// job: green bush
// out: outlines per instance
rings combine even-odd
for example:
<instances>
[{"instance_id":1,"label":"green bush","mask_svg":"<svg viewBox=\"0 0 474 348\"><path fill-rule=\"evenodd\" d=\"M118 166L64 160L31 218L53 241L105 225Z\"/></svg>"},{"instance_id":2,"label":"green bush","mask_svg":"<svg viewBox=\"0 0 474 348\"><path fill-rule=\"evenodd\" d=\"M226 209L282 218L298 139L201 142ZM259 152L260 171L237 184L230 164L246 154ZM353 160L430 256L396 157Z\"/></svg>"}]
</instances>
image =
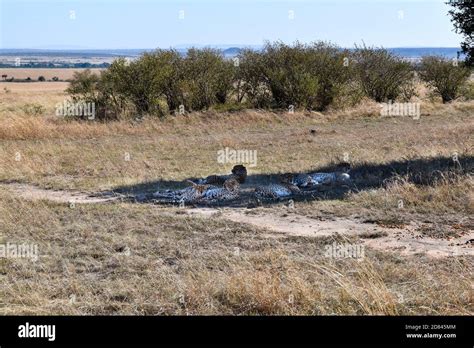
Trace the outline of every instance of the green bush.
<instances>
[{"instance_id":1,"label":"green bush","mask_svg":"<svg viewBox=\"0 0 474 348\"><path fill-rule=\"evenodd\" d=\"M337 96L330 105L335 109L342 109L355 106L362 102L365 96L365 94L357 80L353 80L343 86Z\"/></svg>"},{"instance_id":2,"label":"green bush","mask_svg":"<svg viewBox=\"0 0 474 348\"><path fill-rule=\"evenodd\" d=\"M217 103L225 103L233 87L234 73L233 62L224 60L220 51L208 48L200 50L192 48L188 52L183 61L183 70L184 76L182 84L185 106L187 110L204 110Z\"/></svg>"},{"instance_id":3,"label":"green bush","mask_svg":"<svg viewBox=\"0 0 474 348\"><path fill-rule=\"evenodd\" d=\"M268 107L287 108L291 106L308 109L325 110L342 90L344 85L348 83L350 76L349 69L344 66L344 58L348 54L337 47L328 43L320 42L309 45L304 45L297 42L293 45L287 45L281 42L266 44L262 52L256 52L249 50L244 50L239 57L239 67L237 77L238 94L242 100L246 98L254 107Z\"/></svg>"},{"instance_id":4,"label":"green bush","mask_svg":"<svg viewBox=\"0 0 474 348\"><path fill-rule=\"evenodd\" d=\"M126 87L124 90L124 94L133 104L139 116L156 113L154 112L162 113L158 106L157 100L159 96L159 92L156 85L154 70L156 62L156 57L151 54L145 53L140 59L130 62L124 73Z\"/></svg>"},{"instance_id":5,"label":"green bush","mask_svg":"<svg viewBox=\"0 0 474 348\"><path fill-rule=\"evenodd\" d=\"M389 100L395 100L400 97L407 100L411 98L415 93L413 81L414 75L413 68L410 63L404 61L385 49L379 48L356 47L352 55L355 65L354 70L355 78L359 81L360 85L366 96L378 102L385 102Z\"/></svg>"},{"instance_id":6,"label":"green bush","mask_svg":"<svg viewBox=\"0 0 474 348\"><path fill-rule=\"evenodd\" d=\"M116 77L116 71L117 65L121 62L114 62L109 70L102 72L100 76L93 73L88 69L82 72L75 72L66 91L71 97L72 101L76 103L80 102L89 103L94 103L96 112L95 120L114 120L118 119L125 114L126 108L124 103L124 99L120 94L121 92L119 84L112 80L112 77Z\"/></svg>"},{"instance_id":7,"label":"green bush","mask_svg":"<svg viewBox=\"0 0 474 348\"><path fill-rule=\"evenodd\" d=\"M421 67L420 76L422 80L428 83L435 93L442 97L443 104L457 99L460 95L460 91L470 76L470 68L465 67L463 63L447 60L441 57L431 56L423 57Z\"/></svg>"},{"instance_id":8,"label":"green bush","mask_svg":"<svg viewBox=\"0 0 474 348\"><path fill-rule=\"evenodd\" d=\"M45 109L42 105L33 103L29 103L24 105L23 105L22 109L25 114L29 116L38 116L43 114L45 110Z\"/></svg>"},{"instance_id":9,"label":"green bush","mask_svg":"<svg viewBox=\"0 0 474 348\"><path fill-rule=\"evenodd\" d=\"M94 76L89 71L82 73L75 74L68 91L74 100L91 101L96 102L98 119L115 119L119 117L151 115L163 116L177 111L180 105L184 105L187 110L200 110L207 109L214 105L228 103L233 90L233 82L235 78L235 67L231 61L224 60L219 51L210 49L197 50L192 48L184 59L176 50L157 50L151 53L146 53L139 58L131 62L124 59L116 59L107 70L103 72L100 77Z\"/></svg>"},{"instance_id":10,"label":"green bush","mask_svg":"<svg viewBox=\"0 0 474 348\"><path fill-rule=\"evenodd\" d=\"M237 101L247 103L256 108L265 108L270 107L272 100L272 96L266 80L264 76L264 56L262 53L249 49L243 49L237 57L238 66L237 67L235 86Z\"/></svg>"},{"instance_id":11,"label":"green bush","mask_svg":"<svg viewBox=\"0 0 474 348\"><path fill-rule=\"evenodd\" d=\"M153 55L154 59L153 70L153 75L156 92L158 98L164 98L166 101L168 112L176 112L180 105L184 103L184 98L182 90L183 78L184 78L183 69L183 62L179 53L174 50L156 50Z\"/></svg>"},{"instance_id":12,"label":"green bush","mask_svg":"<svg viewBox=\"0 0 474 348\"><path fill-rule=\"evenodd\" d=\"M324 110L329 106L341 90L343 85L347 83L350 77L349 70L343 66L344 58L347 54L335 46L323 42L307 45L297 43L291 46L278 42L273 44L267 43L263 52L263 80L267 83L276 106L286 108L291 105L297 108Z\"/></svg>"},{"instance_id":13,"label":"green bush","mask_svg":"<svg viewBox=\"0 0 474 348\"><path fill-rule=\"evenodd\" d=\"M98 120L114 120L133 115L136 111L132 103L128 97L128 84L133 83L130 79L130 73L128 67L128 62L122 58L114 61L107 70L101 72L100 78L96 86L98 94L96 111Z\"/></svg>"},{"instance_id":14,"label":"green bush","mask_svg":"<svg viewBox=\"0 0 474 348\"><path fill-rule=\"evenodd\" d=\"M266 44L261 52L244 48L235 60L225 59L218 49L190 49L184 57L174 50L157 50L143 55L133 61L118 59L99 75L94 75L90 71L76 72L67 91L74 101L93 102L96 107L96 119L105 120L148 115L160 117L177 112L182 104L187 111L207 110L239 110L246 107L267 108L285 108L292 107L321 111L326 110L329 106L342 107L354 105L367 96L378 102L400 99L409 100L414 94L414 72L412 66L386 50L363 47L350 52L329 43L321 42L310 44L296 43L292 45L277 42ZM459 94L469 95L469 89L459 89L469 74L463 66L455 67L446 62L434 59L424 59L419 75L439 92L445 102L451 100Z\"/></svg>"},{"instance_id":15,"label":"green bush","mask_svg":"<svg viewBox=\"0 0 474 348\"><path fill-rule=\"evenodd\" d=\"M97 102L99 93L97 89L97 84L100 79L98 75L94 74L88 69L87 70L74 72L73 77L66 91L70 95L74 101Z\"/></svg>"},{"instance_id":16,"label":"green bush","mask_svg":"<svg viewBox=\"0 0 474 348\"><path fill-rule=\"evenodd\" d=\"M107 70L103 72L97 87L100 94L101 103L109 113L114 115L119 114L125 117L134 117L148 115L164 116L168 112L176 110L182 101L179 76L180 64L179 54L174 51L158 50L154 52L145 54L135 61L130 61L122 58L115 60Z\"/></svg>"},{"instance_id":17,"label":"green bush","mask_svg":"<svg viewBox=\"0 0 474 348\"><path fill-rule=\"evenodd\" d=\"M318 83L315 98L309 98L310 102L306 107L320 111L324 110L333 103L334 99L340 96L342 92L348 88L351 78L352 67L344 64L349 55L348 51L342 50L336 46L324 42L320 42L312 45L309 49L310 61L310 67L311 71L317 78Z\"/></svg>"},{"instance_id":18,"label":"green bush","mask_svg":"<svg viewBox=\"0 0 474 348\"><path fill-rule=\"evenodd\" d=\"M267 43L263 52L264 61L263 70L263 80L266 81L271 92L276 107L283 108L288 108L291 104L295 107L310 107L312 103L311 99L316 96L318 87L318 77L311 73L311 58L306 49L306 47L298 43L292 47L279 42L271 44Z\"/></svg>"}]
</instances>

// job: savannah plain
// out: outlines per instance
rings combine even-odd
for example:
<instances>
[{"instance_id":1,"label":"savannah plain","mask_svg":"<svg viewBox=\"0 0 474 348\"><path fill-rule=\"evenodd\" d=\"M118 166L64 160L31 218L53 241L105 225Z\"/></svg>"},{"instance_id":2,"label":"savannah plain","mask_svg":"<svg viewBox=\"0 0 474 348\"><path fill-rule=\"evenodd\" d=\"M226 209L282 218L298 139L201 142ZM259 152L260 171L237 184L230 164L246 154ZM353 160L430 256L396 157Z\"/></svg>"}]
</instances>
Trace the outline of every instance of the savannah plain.
<instances>
[{"instance_id":1,"label":"savannah plain","mask_svg":"<svg viewBox=\"0 0 474 348\"><path fill-rule=\"evenodd\" d=\"M418 86L422 117L380 117L380 105L366 99L355 107L317 112L276 112L253 109L229 112L206 111L157 119L124 120L106 123L67 120L55 114L55 106L66 99L67 82L0 83L0 243L37 243L40 255L39 261L0 258L0 314L153 314L224 314L245 315L292 314L296 315L363 314L411 315L422 314L473 315L473 309L474 167L474 101L462 99L446 105L429 95L422 83ZM146 194L164 188L185 187L184 180L230 171L234 163L218 164L216 152L224 148L257 150L257 167L247 167L250 176L243 189L272 180L280 173L327 169L342 160L350 161L352 182L348 187L336 187L307 198L261 205L246 197L237 206L197 207L168 206L128 199L130 195ZM333 258L325 256L326 246L334 243L364 245L364 258ZM57 71L54 76L70 73Z\"/></svg>"}]
</instances>

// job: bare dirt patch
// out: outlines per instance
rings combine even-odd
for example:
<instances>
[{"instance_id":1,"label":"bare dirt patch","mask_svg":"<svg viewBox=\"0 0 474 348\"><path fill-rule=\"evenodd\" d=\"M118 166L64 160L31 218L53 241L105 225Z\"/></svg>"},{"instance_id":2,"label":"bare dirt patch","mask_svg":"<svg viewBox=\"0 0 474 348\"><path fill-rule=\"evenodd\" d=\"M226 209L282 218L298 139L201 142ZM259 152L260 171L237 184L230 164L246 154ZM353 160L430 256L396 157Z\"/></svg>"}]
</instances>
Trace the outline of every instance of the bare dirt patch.
<instances>
[{"instance_id":1,"label":"bare dirt patch","mask_svg":"<svg viewBox=\"0 0 474 348\"><path fill-rule=\"evenodd\" d=\"M196 208L187 210L187 215L216 216L236 222L249 224L259 228L267 230L273 233L280 233L291 236L316 237L322 237L340 235L348 237L358 236L362 243L368 247L387 252L395 252L402 255L425 254L431 257L442 257L466 255L474 256L474 248L470 242L474 237L474 231L470 230L461 236L443 239L429 237L417 231L417 223L412 223L402 228L385 227L368 223L355 219L341 218L313 219L294 214L277 214L272 211L249 214L249 210L239 208L235 209ZM378 238L367 238L367 234L376 235Z\"/></svg>"},{"instance_id":2,"label":"bare dirt patch","mask_svg":"<svg viewBox=\"0 0 474 348\"><path fill-rule=\"evenodd\" d=\"M1 184L1 186L7 187L16 197L34 201L39 200L46 200L58 203L68 203L89 204L110 202L119 199L121 196L106 193L98 195L91 193L76 191L54 190L43 189L39 187L30 184L16 183Z\"/></svg>"}]
</instances>

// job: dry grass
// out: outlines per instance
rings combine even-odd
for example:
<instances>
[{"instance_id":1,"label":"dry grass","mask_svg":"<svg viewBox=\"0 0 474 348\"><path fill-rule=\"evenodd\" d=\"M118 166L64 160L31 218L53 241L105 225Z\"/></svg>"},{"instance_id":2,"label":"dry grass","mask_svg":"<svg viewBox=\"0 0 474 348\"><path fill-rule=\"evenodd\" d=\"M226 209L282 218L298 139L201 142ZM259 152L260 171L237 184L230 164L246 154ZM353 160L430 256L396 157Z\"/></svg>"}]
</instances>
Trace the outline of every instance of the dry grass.
<instances>
[{"instance_id":1,"label":"dry grass","mask_svg":"<svg viewBox=\"0 0 474 348\"><path fill-rule=\"evenodd\" d=\"M10 242L38 244L41 257L36 263L25 259L3 259L0 265L0 314L260 314L468 314L470 303L470 282L467 276L473 261L467 258L428 260L423 257L403 258L369 251L364 261L347 259L335 260L324 257L324 246L338 239L290 238L268 239L257 229L220 220L205 220L177 215L174 209L167 210L168 214L157 214L154 206L137 206L126 204L75 206L75 208L43 202L29 202L18 200L2 191L0 211L2 229Z\"/></svg>"},{"instance_id":2,"label":"dry grass","mask_svg":"<svg viewBox=\"0 0 474 348\"><path fill-rule=\"evenodd\" d=\"M450 157L456 152L459 156L473 154L468 140L474 129L471 114L474 105L470 104L470 109L464 110L465 106L450 106L440 110L440 114L422 117L420 121L399 118L385 119L358 118L340 119L334 123L329 117L309 114L281 115L252 111L226 115L196 115L160 120L146 120L141 123L119 122L108 124L80 122L68 122L47 116L41 117L22 117L0 120L0 135L3 145L1 149L0 163L3 169L0 175L1 180L17 180L61 188L109 188L120 185L128 185L156 179L177 180L229 171L233 164L224 165L217 163L217 151L226 148L257 150L258 166L251 169L252 174L292 171L305 171L341 160L346 154L352 163L387 163L405 158ZM128 153L131 161L124 161ZM16 161L18 153L22 160Z\"/></svg>"},{"instance_id":3,"label":"dry grass","mask_svg":"<svg viewBox=\"0 0 474 348\"><path fill-rule=\"evenodd\" d=\"M38 243L41 257L37 263L23 259L0 259L0 314L390 314L472 314L472 258L467 256L431 260L422 255L404 256L367 250L364 261L349 259L334 260L324 256L324 246L340 238L268 237L268 231L224 220L211 220L177 214L177 209L124 203L69 206L42 201L32 202L12 197L8 191L0 188L0 243ZM59 189L102 190L160 180L178 180L229 171L233 164L217 164L217 151L225 147L258 151L258 166L250 169L250 174L304 171L329 165L347 156L355 166L381 165L389 168L394 163L407 160L449 158L455 153L464 160L473 157L472 145L474 102L462 102L446 105L423 101L421 119L377 117L378 105L370 104L328 114L310 113L282 114L259 111L247 111L226 114L200 113L162 120L146 119L140 122L118 122L106 124L91 122L71 122L54 116L54 106L66 97L57 83L46 89L27 89L36 84L0 85L0 181L15 180ZM472 167L466 167L429 184L421 185L402 175L372 187L359 187L363 183L378 183L382 177L366 175L357 182L359 190L342 197L297 203L297 214L316 216L320 215L361 216L381 221L437 221L444 227L465 221L473 211ZM28 114L27 104L39 104L43 109L41 116ZM397 201L404 200L404 209L398 209ZM7 94L3 89L4 85L12 89Z\"/></svg>"}]
</instances>

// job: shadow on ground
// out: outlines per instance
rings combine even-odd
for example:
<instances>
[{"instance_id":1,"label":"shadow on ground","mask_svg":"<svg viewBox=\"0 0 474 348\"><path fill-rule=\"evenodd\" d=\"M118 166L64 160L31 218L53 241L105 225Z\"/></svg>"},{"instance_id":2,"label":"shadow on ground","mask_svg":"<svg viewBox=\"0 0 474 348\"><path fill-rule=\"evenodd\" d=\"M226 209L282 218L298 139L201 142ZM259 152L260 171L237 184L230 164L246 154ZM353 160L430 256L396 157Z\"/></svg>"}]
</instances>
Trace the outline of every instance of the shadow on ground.
<instances>
[{"instance_id":1,"label":"shadow on ground","mask_svg":"<svg viewBox=\"0 0 474 348\"><path fill-rule=\"evenodd\" d=\"M350 172L352 182L348 185L324 185L316 189L306 190L300 194L289 197L282 201L303 201L343 199L350 192L356 192L384 187L395 180L404 180L419 185L432 185L441 180L453 180L460 175L473 174L474 170L474 156L469 156L438 157L425 159L408 159L381 164L365 163L354 165ZM186 180L195 181L199 178L188 178L181 181L157 180L129 186L121 186L114 189L114 193L129 197L131 201L142 203L160 203L153 200L152 194L159 190L186 188ZM262 185L278 182L279 173L263 174L254 174L250 172L244 185L242 185L240 198L233 201L213 204L211 206L222 206L247 207L259 204L253 196L253 188L257 185ZM314 167L310 172L335 172L336 164L328 166ZM274 204L283 200L264 201L265 204Z\"/></svg>"}]
</instances>

